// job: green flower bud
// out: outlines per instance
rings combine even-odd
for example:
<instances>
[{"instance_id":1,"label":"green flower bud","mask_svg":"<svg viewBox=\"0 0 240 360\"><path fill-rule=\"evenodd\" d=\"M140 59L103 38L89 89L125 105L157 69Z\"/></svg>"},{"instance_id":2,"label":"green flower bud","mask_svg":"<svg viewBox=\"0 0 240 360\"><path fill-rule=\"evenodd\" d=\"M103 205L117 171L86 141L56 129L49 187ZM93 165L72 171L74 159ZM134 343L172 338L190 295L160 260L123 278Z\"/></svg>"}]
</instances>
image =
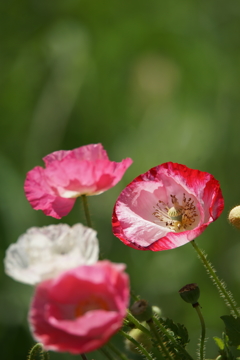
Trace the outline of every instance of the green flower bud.
<instances>
[{"instance_id":1,"label":"green flower bud","mask_svg":"<svg viewBox=\"0 0 240 360\"><path fill-rule=\"evenodd\" d=\"M200 290L197 284L193 283L185 286L179 290L179 293L182 299L188 303L191 303L194 307L194 305L198 304L198 300L200 295Z\"/></svg>"},{"instance_id":2,"label":"green flower bud","mask_svg":"<svg viewBox=\"0 0 240 360\"><path fill-rule=\"evenodd\" d=\"M240 229L240 206L237 206L233 208L230 212L228 218L229 222L235 227L239 229Z\"/></svg>"},{"instance_id":3,"label":"green flower bud","mask_svg":"<svg viewBox=\"0 0 240 360\"><path fill-rule=\"evenodd\" d=\"M151 319L153 315L152 311L152 307L150 306L146 300L138 300L137 302L136 300L130 308L130 310L132 314L137 320L141 322L143 321L147 321Z\"/></svg>"},{"instance_id":4,"label":"green flower bud","mask_svg":"<svg viewBox=\"0 0 240 360\"><path fill-rule=\"evenodd\" d=\"M162 313L162 310L157 306L153 305L152 308L153 313L154 313L160 317L161 317Z\"/></svg>"},{"instance_id":5,"label":"green flower bud","mask_svg":"<svg viewBox=\"0 0 240 360\"><path fill-rule=\"evenodd\" d=\"M140 330L136 328L133 328L129 333L129 335L139 343L148 351L150 351L152 347L152 343L150 338ZM125 343L126 349L134 353L138 353L137 348L136 350L136 345L129 340L127 339L126 338ZM147 327L146 325L143 326Z\"/></svg>"}]
</instances>

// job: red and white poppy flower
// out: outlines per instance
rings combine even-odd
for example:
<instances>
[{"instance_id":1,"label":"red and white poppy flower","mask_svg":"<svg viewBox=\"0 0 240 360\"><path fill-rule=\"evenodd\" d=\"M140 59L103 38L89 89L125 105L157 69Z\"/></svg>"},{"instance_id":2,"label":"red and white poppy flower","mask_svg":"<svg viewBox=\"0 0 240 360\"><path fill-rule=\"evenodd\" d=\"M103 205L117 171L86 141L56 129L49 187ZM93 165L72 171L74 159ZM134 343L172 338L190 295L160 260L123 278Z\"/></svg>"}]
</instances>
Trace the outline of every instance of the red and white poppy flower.
<instances>
[{"instance_id":1,"label":"red and white poppy flower","mask_svg":"<svg viewBox=\"0 0 240 360\"><path fill-rule=\"evenodd\" d=\"M71 210L77 198L82 195L97 195L109 189L117 184L121 179L128 167L132 164L132 160L129 158L123 160L119 163L110 161L107 155L101 144L91 144L67 151L61 150L52 153L43 158L46 168L38 166L29 171L25 181L24 188L26 196L32 207L37 210L41 210L47 215L59 219L68 214Z\"/></svg>"},{"instance_id":2,"label":"red and white poppy flower","mask_svg":"<svg viewBox=\"0 0 240 360\"><path fill-rule=\"evenodd\" d=\"M114 235L127 245L136 249L158 251L176 248L189 242L201 234L208 225L219 217L224 207L224 202L219 183L211 174L197 170L192 169L176 163L168 162L151 169L147 172L137 177L122 191L116 202L114 209L112 222Z\"/></svg>"}]
</instances>

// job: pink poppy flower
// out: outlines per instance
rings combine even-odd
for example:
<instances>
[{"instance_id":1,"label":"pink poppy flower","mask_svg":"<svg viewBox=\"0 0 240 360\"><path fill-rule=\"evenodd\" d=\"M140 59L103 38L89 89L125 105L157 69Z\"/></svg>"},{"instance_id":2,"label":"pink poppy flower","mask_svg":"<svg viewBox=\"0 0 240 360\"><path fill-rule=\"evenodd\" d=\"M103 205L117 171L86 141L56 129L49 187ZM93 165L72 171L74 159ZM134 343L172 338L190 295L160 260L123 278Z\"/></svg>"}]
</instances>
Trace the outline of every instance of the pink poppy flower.
<instances>
[{"instance_id":1,"label":"pink poppy flower","mask_svg":"<svg viewBox=\"0 0 240 360\"><path fill-rule=\"evenodd\" d=\"M208 225L219 217L224 207L224 202L219 183L211 174L197 170L190 169L184 165L168 162L153 168L133 180L122 192L116 202L114 209L112 222L114 235L116 236L127 245L136 249L158 251L176 248L189 242L201 234Z\"/></svg>"},{"instance_id":2,"label":"pink poppy flower","mask_svg":"<svg viewBox=\"0 0 240 360\"><path fill-rule=\"evenodd\" d=\"M37 342L41 342L46 350L51 350L61 352L69 352L73 354L79 354L93 351L99 348L105 344L113 334L117 332L121 327L125 316L129 300L129 288L128 275L123 271L126 265L120 264L114 264L107 261L101 261L93 265L84 265L67 271L53 279L44 281L38 285L33 299L29 313L29 321L33 336Z\"/></svg>"},{"instance_id":3,"label":"pink poppy flower","mask_svg":"<svg viewBox=\"0 0 240 360\"><path fill-rule=\"evenodd\" d=\"M71 210L78 196L84 195L97 195L109 189L114 186L120 181L126 170L132 164L132 160L128 158L118 163L110 161L106 153L101 144L91 144L67 151L61 150L52 153L43 158L46 168L38 166L29 171L25 181L24 188L26 196L32 207L37 210L41 210L47 215L59 219L68 214Z\"/></svg>"}]
</instances>

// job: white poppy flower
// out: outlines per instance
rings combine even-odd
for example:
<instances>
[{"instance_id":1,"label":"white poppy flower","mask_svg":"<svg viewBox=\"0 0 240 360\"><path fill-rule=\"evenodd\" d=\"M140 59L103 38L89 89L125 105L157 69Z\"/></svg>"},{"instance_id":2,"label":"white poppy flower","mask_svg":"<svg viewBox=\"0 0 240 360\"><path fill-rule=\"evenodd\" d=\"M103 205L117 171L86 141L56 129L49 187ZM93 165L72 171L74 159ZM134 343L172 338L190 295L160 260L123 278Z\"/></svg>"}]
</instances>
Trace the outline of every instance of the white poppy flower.
<instances>
[{"instance_id":1,"label":"white poppy flower","mask_svg":"<svg viewBox=\"0 0 240 360\"><path fill-rule=\"evenodd\" d=\"M21 282L33 285L47 279L52 278L64 271L82 265L87 265L92 264L98 261L99 249L96 233L93 229L86 227L81 224L76 224L71 227L66 224L59 224L42 227L33 227L27 230L25 234L21 235L15 244L11 244L7 250L4 261L5 267L5 272L14 279Z\"/></svg>"}]
</instances>

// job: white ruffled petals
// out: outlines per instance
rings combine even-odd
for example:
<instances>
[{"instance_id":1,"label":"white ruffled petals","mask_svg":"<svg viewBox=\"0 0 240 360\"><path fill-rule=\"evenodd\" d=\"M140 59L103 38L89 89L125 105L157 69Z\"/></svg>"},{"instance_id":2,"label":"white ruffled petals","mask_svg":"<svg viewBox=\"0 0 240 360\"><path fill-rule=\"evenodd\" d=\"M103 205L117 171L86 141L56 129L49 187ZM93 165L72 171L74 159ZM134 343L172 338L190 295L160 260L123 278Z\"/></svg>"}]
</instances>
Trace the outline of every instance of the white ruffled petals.
<instances>
[{"instance_id":1,"label":"white ruffled petals","mask_svg":"<svg viewBox=\"0 0 240 360\"><path fill-rule=\"evenodd\" d=\"M89 265L98 261L99 249L96 233L93 229L86 227L81 224L76 224L71 227L66 224L60 224L56 225L52 225L40 228L38 227L33 227L27 230L25 234L21 235L15 244L11 244L7 250L5 260L4 258L5 271L9 276L18 281L29 284L34 285L44 280L52 278L64 271L82 265Z\"/></svg>"}]
</instances>

